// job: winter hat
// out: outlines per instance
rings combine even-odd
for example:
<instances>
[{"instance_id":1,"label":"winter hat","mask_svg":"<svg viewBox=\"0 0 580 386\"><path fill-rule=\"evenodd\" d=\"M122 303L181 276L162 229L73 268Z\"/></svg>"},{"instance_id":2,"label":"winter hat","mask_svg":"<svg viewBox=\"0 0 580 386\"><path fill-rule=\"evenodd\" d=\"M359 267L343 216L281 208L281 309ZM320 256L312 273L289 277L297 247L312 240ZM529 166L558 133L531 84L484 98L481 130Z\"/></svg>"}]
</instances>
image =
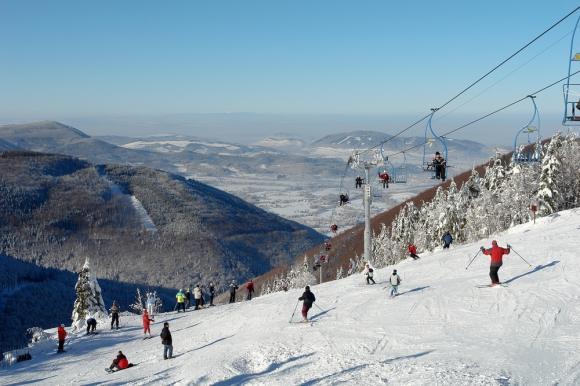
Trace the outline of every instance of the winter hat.
<instances>
[{"instance_id":1,"label":"winter hat","mask_svg":"<svg viewBox=\"0 0 580 386\"><path fill-rule=\"evenodd\" d=\"M304 288L307 290L310 290L310 287L308 285Z\"/></svg>"},{"instance_id":2,"label":"winter hat","mask_svg":"<svg viewBox=\"0 0 580 386\"><path fill-rule=\"evenodd\" d=\"M397 272L397 271L395 268L393 271L393 274L396 274Z\"/></svg>"},{"instance_id":3,"label":"winter hat","mask_svg":"<svg viewBox=\"0 0 580 386\"><path fill-rule=\"evenodd\" d=\"M168 327L169 325L168 321L167 323L166 321L164 324L164 327Z\"/></svg>"}]
</instances>

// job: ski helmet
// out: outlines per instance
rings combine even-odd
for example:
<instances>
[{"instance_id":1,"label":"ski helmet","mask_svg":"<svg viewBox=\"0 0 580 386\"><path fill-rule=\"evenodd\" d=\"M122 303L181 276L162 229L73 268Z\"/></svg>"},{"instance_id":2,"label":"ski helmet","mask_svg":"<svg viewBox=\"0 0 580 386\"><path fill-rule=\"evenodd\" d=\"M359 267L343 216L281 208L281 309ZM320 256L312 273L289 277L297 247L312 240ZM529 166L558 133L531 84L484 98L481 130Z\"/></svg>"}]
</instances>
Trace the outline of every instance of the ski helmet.
<instances>
[{"instance_id":1,"label":"ski helmet","mask_svg":"<svg viewBox=\"0 0 580 386\"><path fill-rule=\"evenodd\" d=\"M310 290L310 287L307 285L305 288L305 290Z\"/></svg>"},{"instance_id":2,"label":"ski helmet","mask_svg":"<svg viewBox=\"0 0 580 386\"><path fill-rule=\"evenodd\" d=\"M397 271L395 268L393 271L393 274L396 274L397 272Z\"/></svg>"}]
</instances>

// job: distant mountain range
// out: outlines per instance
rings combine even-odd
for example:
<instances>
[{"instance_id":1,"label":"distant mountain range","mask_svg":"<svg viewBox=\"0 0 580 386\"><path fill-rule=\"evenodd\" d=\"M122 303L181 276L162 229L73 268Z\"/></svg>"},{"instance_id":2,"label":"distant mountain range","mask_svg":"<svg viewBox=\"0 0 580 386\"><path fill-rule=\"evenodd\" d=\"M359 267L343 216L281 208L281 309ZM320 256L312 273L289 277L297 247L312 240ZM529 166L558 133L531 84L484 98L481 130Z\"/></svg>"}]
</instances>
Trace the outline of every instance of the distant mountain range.
<instances>
[{"instance_id":1,"label":"distant mountain range","mask_svg":"<svg viewBox=\"0 0 580 386\"><path fill-rule=\"evenodd\" d=\"M20 145L23 149L71 155L94 163L109 163L151 167L198 180L238 196L264 209L315 228L323 232L328 229L326 218L338 195L337 189L341 176L346 172L347 185L354 171L345 168L346 161L353 149L362 149L376 145L390 136L383 132L361 130L345 132L327 136L313 142L304 140L291 133L279 133L263 139L252 145L244 145L228 141L173 134L164 134L136 137L111 135L98 137L91 137L75 128L56 122L45 121L19 125L0 125L0 138L6 147L11 148ZM386 201L376 201L377 205L392 205L405 197L429 187L431 182L422 167L423 155L423 137L398 137L389 140L385 146L386 153L390 154L417 145L413 150L390 158L395 167L405 163L410 185L391 190ZM493 148L471 141L451 139L449 145L450 177L488 159L495 152ZM438 149L437 143L426 148L428 158ZM357 216L347 215L346 222L358 223Z\"/></svg>"}]
</instances>

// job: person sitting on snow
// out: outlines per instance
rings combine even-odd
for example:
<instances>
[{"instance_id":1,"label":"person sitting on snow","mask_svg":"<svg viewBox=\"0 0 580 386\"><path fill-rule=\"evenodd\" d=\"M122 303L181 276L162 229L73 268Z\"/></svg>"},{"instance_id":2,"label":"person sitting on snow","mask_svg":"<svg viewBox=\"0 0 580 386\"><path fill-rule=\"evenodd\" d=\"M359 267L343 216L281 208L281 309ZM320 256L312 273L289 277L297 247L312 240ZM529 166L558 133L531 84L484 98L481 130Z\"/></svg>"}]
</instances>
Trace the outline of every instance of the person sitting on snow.
<instances>
[{"instance_id":1,"label":"person sitting on snow","mask_svg":"<svg viewBox=\"0 0 580 386\"><path fill-rule=\"evenodd\" d=\"M110 371L117 371L129 368L130 367L135 366L131 363L129 363L126 357L122 352L123 351L119 351L117 356L113 361L109 368Z\"/></svg>"}]
</instances>

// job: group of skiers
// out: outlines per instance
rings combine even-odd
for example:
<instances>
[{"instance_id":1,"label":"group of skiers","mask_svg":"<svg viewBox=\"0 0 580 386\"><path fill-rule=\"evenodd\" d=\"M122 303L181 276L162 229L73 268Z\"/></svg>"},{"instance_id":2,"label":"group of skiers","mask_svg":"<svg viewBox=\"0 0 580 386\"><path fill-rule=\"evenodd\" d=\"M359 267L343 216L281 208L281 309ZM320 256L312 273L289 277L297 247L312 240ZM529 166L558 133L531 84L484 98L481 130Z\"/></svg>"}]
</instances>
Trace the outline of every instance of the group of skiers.
<instances>
[{"instance_id":1,"label":"group of skiers","mask_svg":"<svg viewBox=\"0 0 580 386\"><path fill-rule=\"evenodd\" d=\"M183 289L181 289L177 292L176 296L176 305L174 309L177 309L177 312L183 311L184 312L193 305L195 310L199 310L201 308L205 306L205 295L203 291L203 286L198 284L191 291L191 288L187 288L184 293ZM209 298L209 306L214 306L213 302L216 290L212 281L208 286Z\"/></svg>"},{"instance_id":2,"label":"group of skiers","mask_svg":"<svg viewBox=\"0 0 580 386\"><path fill-rule=\"evenodd\" d=\"M501 247L493 239L491 248L480 247L480 251L484 254L490 256L490 275L492 286L500 284L498 272L503 263L503 256L510 254L511 246L508 244L506 249ZM164 322L160 336L163 347L163 356L164 360L173 358L173 349L172 338L168 322ZM297 300L303 302L301 312L304 322L309 322L308 313L317 298L307 285L302 295ZM142 309L142 319L144 339L152 337L150 324L155 321L152 317L153 311L149 306ZM120 350L117 356L107 370L112 372L122 370L133 366ZM190 306L191 292L188 288L185 293L180 289L176 295L177 303L177 312L185 311L185 305ZM399 296L398 288L402 280L395 268L389 278L390 290L390 298ZM62 323L57 329L58 341L58 352L64 352L64 346L67 333ZM119 327L119 306L115 300L111 307L111 329L116 325L117 330ZM201 286L197 285L193 291L193 298L195 302L195 310L199 309L204 303ZM363 271L367 284L376 284L374 277L374 270L368 261L366 262ZM86 320L88 334L96 332L97 320L90 316ZM445 232L441 239L444 249L448 249L454 239L449 232ZM236 302L236 292L239 288L233 280L230 286L230 303ZM252 279L246 284L247 294L246 300L251 300L254 292L254 284ZM408 249L410 256L415 260L419 258L416 247L410 243ZM209 286L210 300L210 306L212 306L215 293L215 286L211 282Z\"/></svg>"},{"instance_id":3,"label":"group of skiers","mask_svg":"<svg viewBox=\"0 0 580 386\"><path fill-rule=\"evenodd\" d=\"M391 297L397 296L398 292L398 287L401 282L401 277L397 274L397 270L395 269L389 279L389 282L391 286ZM366 279L366 284L376 284L376 283L373 277L374 275L374 270L368 261L366 262L363 270L363 273Z\"/></svg>"},{"instance_id":4,"label":"group of skiers","mask_svg":"<svg viewBox=\"0 0 580 386\"><path fill-rule=\"evenodd\" d=\"M232 281L229 287L230 298L229 299L229 303L235 303L236 301L236 292L239 288L235 281ZM246 290L246 300L252 300L255 289L253 280L250 279L246 285L245 284Z\"/></svg>"}]
</instances>

